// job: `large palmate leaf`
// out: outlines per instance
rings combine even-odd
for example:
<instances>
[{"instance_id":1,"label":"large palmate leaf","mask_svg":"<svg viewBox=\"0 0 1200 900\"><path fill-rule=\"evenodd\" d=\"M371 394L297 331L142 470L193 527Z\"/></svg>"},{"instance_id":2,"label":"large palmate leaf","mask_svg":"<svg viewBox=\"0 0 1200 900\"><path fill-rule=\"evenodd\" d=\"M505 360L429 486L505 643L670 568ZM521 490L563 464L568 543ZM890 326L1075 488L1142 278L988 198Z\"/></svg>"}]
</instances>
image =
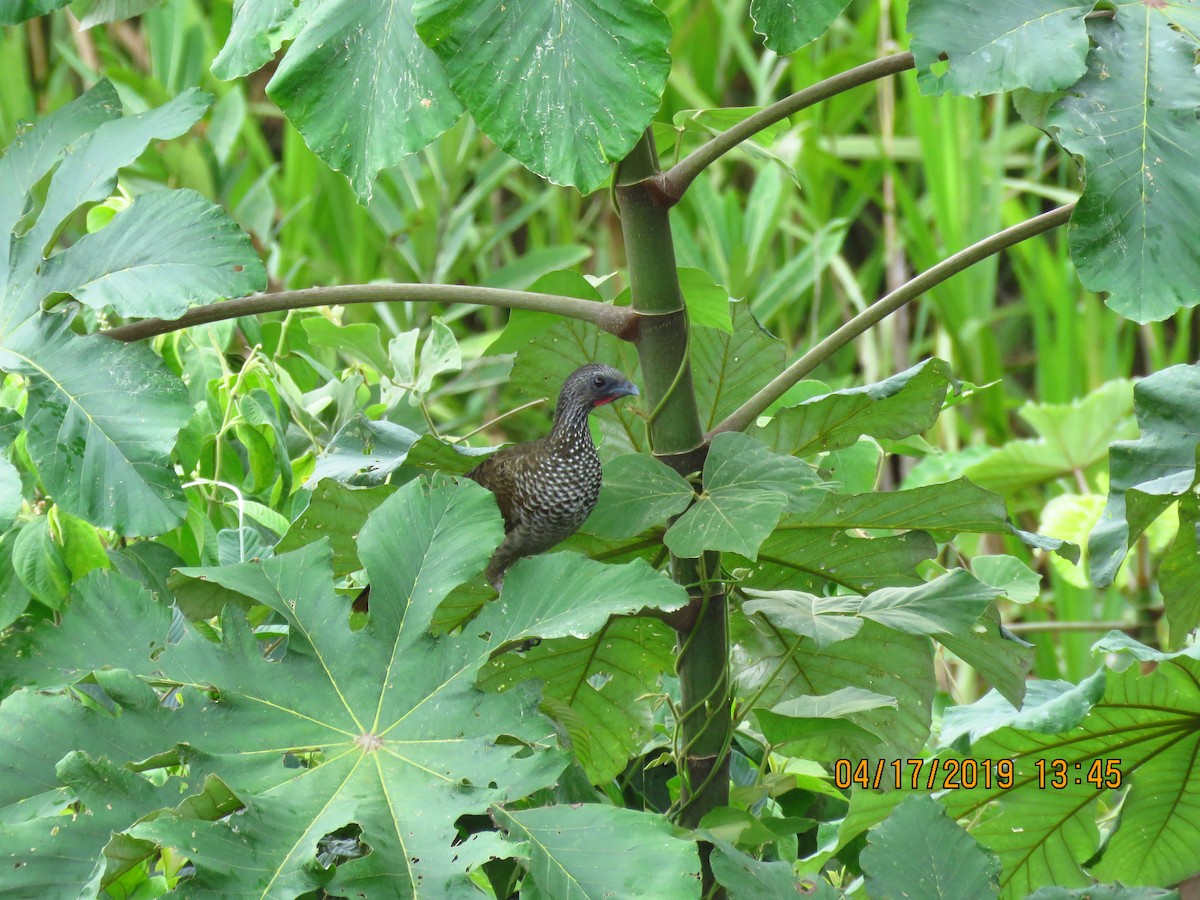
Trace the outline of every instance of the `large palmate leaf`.
<instances>
[{"instance_id":1,"label":"large palmate leaf","mask_svg":"<svg viewBox=\"0 0 1200 900\"><path fill-rule=\"evenodd\" d=\"M934 424L941 410L947 391L954 383L949 365L942 360L930 359L879 383L839 391L811 398L795 406L782 409L764 426L751 429L750 433L778 451L801 456L852 446L862 434L878 438L900 439L923 432Z\"/></svg>"},{"instance_id":2,"label":"large palmate leaf","mask_svg":"<svg viewBox=\"0 0 1200 900\"><path fill-rule=\"evenodd\" d=\"M5 723L0 808L60 786L52 771L56 747L79 747L120 765L153 757L186 759L193 785L215 777L237 797L243 811L229 821L178 809L141 823L129 833L148 846L172 845L197 867L187 890L223 894L235 889L290 897L324 885L330 892L372 896L440 896L464 887L467 868L498 852L488 841L453 847L456 818L552 784L567 759L554 745L554 726L536 711L536 692L527 686L492 695L475 687L476 675L495 649L530 636L589 635L615 613L645 604L676 609L687 601L683 590L644 564L608 567L558 554L520 563L510 572L505 599L487 605L458 637L432 638L427 631L435 607L457 583L477 577L503 533L492 495L472 483L405 484L374 511L362 531L360 551L373 585L370 619L360 632L349 629L347 603L334 593L328 544L321 542L275 558L204 570L207 579L269 611L286 630L286 651L267 659L237 609L225 610L219 645L189 627L175 643L166 643L170 619L146 591L114 573L97 573L84 580L90 614L64 632L48 622L35 628L16 674L49 686L93 676L121 711L119 720L59 696L18 693L0 708ZM314 861L327 835L354 828L370 851L326 871ZM142 681L175 686L176 710L163 707ZM104 842L74 850L95 863ZM143 816L169 805L157 799L139 811ZM564 573L583 573L583 594ZM560 591L539 591L543 579L554 579ZM71 654L59 653L77 635Z\"/></svg>"},{"instance_id":3,"label":"large palmate leaf","mask_svg":"<svg viewBox=\"0 0 1200 900\"><path fill-rule=\"evenodd\" d=\"M152 139L178 136L194 124L209 103L205 95L189 90L162 107L124 118L113 86L102 80L90 91L18 137L0 163L0 368L27 378L29 400L25 415L30 455L54 500L70 513L127 535L158 534L176 525L185 511L178 480L166 461L178 431L190 414L185 389L149 351L73 333L67 316L42 313L40 305L65 293L96 306L112 306L119 315L179 315L190 304L245 293L264 285L264 271L247 239L220 209L192 192L157 192L141 196L105 228L56 253L50 253L62 223L82 205L107 198L114 189L119 170L136 159ZM34 187L53 170L41 209L34 202Z\"/></svg>"},{"instance_id":4,"label":"large palmate leaf","mask_svg":"<svg viewBox=\"0 0 1200 900\"><path fill-rule=\"evenodd\" d=\"M509 852L526 861L529 871L521 896L577 900L606 897L652 897L664 900L697 900L701 897L700 866L694 843L677 838L666 818L646 812L597 804L585 804L512 811L493 806L491 814L509 844Z\"/></svg>"},{"instance_id":5,"label":"large palmate leaf","mask_svg":"<svg viewBox=\"0 0 1200 900\"><path fill-rule=\"evenodd\" d=\"M946 792L942 800L955 818L972 820L971 835L998 855L1003 867L1002 896L1020 898L1041 885L1082 886L1091 880L1080 866L1104 850L1091 872L1102 879L1149 885L1175 884L1197 872L1197 857L1171 848L1200 846L1196 809L1200 807L1200 768L1196 763L1200 734L1194 711L1200 706L1200 665L1193 649L1185 654L1160 654L1115 633L1100 643L1097 649L1158 663L1147 675L1138 665L1106 674L1104 695L1075 727L1061 733L1038 733L1004 726L971 745L971 754L982 765L1005 759L1013 760L1013 780ZM1102 847L1097 819L1110 816L1100 803L1128 786L1115 828ZM1156 834L1157 840L1146 842L1144 835Z\"/></svg>"},{"instance_id":6,"label":"large palmate leaf","mask_svg":"<svg viewBox=\"0 0 1200 900\"><path fill-rule=\"evenodd\" d=\"M1088 72L1046 116L1044 126L1067 150L1083 157L1086 188L1072 217L1069 235L1072 256L1085 287L1111 293L1105 303L1122 315L1140 322L1161 320L1200 301L1200 263L1189 237L1200 181L1200 125L1194 111L1200 104L1200 77L1195 70L1195 54L1200 47L1193 4L1132 0L1115 4L1115 17L1092 21L1088 29L1095 45L1088 56Z\"/></svg>"},{"instance_id":7,"label":"large palmate leaf","mask_svg":"<svg viewBox=\"0 0 1200 900\"><path fill-rule=\"evenodd\" d=\"M612 165L628 153L658 110L670 65L667 49L671 33L667 18L648 0L573 0L567 4L550 0L482 0L414 0L413 9L420 35L442 61L454 91L486 134L525 166L555 183L576 186L586 194L608 181Z\"/></svg>"},{"instance_id":8,"label":"large palmate leaf","mask_svg":"<svg viewBox=\"0 0 1200 900\"><path fill-rule=\"evenodd\" d=\"M705 461L702 491L695 503L666 532L664 543L678 556L694 558L707 550L727 550L754 560L759 547L771 532L783 512L817 504L820 498L815 470L808 464L794 457L774 453L756 439L740 433L726 432L714 438Z\"/></svg>"},{"instance_id":9,"label":"large palmate leaf","mask_svg":"<svg viewBox=\"0 0 1200 900\"><path fill-rule=\"evenodd\" d=\"M1089 42L1083 18L1095 5L1087 0L1056 2L1049 0L1014 0L999 6L986 0L913 0L909 8L907 28L912 32L911 47L918 70L918 84L924 94L951 92L973 96L1023 88L1045 92L1069 87L1083 75ZM945 53L946 70L938 74L934 68Z\"/></svg>"}]
</instances>

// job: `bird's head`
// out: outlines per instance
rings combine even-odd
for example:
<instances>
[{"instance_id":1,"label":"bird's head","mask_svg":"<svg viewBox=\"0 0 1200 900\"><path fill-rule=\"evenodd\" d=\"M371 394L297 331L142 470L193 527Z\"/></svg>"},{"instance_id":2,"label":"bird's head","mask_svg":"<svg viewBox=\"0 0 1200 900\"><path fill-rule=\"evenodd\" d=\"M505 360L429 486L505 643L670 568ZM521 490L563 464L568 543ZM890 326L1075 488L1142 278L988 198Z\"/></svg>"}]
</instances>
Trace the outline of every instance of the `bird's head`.
<instances>
[{"instance_id":1,"label":"bird's head","mask_svg":"<svg viewBox=\"0 0 1200 900\"><path fill-rule=\"evenodd\" d=\"M567 378L560 394L558 405L560 409L571 406L589 409L604 405L624 396L639 396L639 390L626 376L611 367L601 364L589 364L578 369Z\"/></svg>"}]
</instances>

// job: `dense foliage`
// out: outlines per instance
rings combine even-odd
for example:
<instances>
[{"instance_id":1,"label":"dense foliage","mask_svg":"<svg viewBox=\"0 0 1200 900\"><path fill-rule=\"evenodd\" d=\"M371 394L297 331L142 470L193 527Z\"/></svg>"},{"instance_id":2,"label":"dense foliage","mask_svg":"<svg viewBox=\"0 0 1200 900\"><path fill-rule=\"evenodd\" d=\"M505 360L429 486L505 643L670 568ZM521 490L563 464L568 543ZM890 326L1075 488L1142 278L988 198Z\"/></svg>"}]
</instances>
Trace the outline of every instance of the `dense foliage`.
<instances>
[{"instance_id":1,"label":"dense foliage","mask_svg":"<svg viewBox=\"0 0 1200 900\"><path fill-rule=\"evenodd\" d=\"M6 897L306 896L1159 897L1200 873L1199 383L1191 309L1200 299L1192 210L1200 207L1200 40L1191 3L943 0L704 3L393 0L21 0L0 5L0 50L17 64L0 95L0 679L0 892ZM493 495L461 476L497 444L540 434L561 379L587 360L612 364L642 386L641 399L593 415L606 483L592 518L556 551L515 564L498 598L481 575L504 530ZM351 599L370 582L370 613L351 613Z\"/></svg>"}]
</instances>

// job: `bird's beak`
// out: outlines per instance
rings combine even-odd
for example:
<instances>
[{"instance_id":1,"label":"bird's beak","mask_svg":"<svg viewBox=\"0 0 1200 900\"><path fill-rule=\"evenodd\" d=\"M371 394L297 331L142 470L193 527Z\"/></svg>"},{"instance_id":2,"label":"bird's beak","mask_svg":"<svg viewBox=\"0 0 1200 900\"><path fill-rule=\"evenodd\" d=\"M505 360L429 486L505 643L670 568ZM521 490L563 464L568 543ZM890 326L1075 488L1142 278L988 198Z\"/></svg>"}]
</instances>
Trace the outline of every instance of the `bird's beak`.
<instances>
[{"instance_id":1,"label":"bird's beak","mask_svg":"<svg viewBox=\"0 0 1200 900\"><path fill-rule=\"evenodd\" d=\"M606 405L623 396L639 396L640 392L636 386L630 382L624 382L624 383L614 386L604 398L594 402L593 406L596 407Z\"/></svg>"}]
</instances>

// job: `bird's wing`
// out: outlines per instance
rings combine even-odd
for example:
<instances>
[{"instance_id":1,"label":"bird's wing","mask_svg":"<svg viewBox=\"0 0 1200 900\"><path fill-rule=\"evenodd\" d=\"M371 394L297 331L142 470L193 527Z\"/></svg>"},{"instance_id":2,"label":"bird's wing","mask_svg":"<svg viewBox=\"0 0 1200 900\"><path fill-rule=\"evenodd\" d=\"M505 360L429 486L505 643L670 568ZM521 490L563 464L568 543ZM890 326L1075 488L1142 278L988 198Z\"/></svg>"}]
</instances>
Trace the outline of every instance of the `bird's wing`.
<instances>
[{"instance_id":1,"label":"bird's wing","mask_svg":"<svg viewBox=\"0 0 1200 900\"><path fill-rule=\"evenodd\" d=\"M506 534L511 531L520 524L519 508L514 501L518 490L517 480L524 454L511 452L518 447L510 447L491 455L467 473L467 477L494 493L497 498L497 504L504 518Z\"/></svg>"}]
</instances>

